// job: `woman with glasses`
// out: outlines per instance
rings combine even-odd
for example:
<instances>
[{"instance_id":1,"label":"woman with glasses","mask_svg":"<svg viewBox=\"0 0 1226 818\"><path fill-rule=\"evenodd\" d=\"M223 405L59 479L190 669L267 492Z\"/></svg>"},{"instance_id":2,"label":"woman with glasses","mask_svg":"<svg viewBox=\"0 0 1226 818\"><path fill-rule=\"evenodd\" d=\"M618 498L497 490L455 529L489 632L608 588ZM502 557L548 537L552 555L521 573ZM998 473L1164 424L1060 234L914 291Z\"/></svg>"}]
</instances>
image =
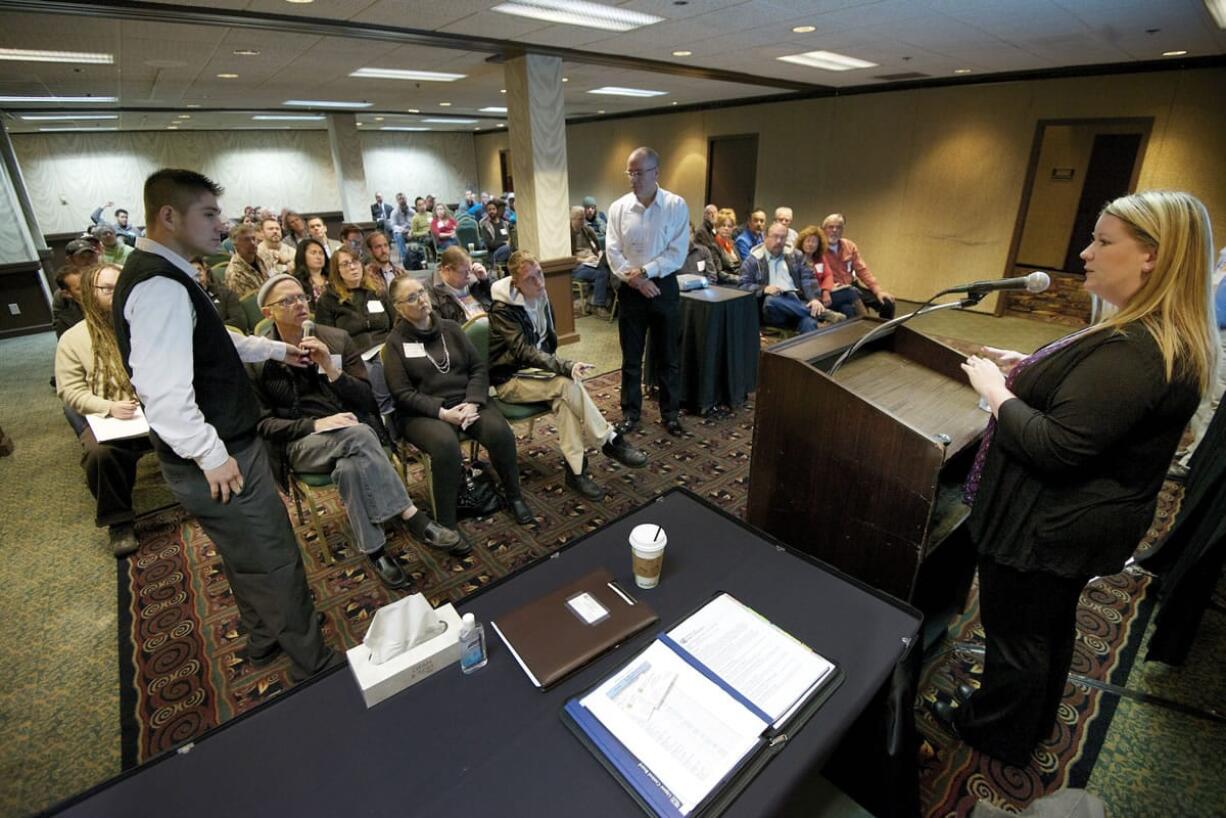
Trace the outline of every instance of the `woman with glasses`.
<instances>
[{"instance_id":1,"label":"woman with glasses","mask_svg":"<svg viewBox=\"0 0 1226 818\"><path fill-rule=\"evenodd\" d=\"M358 255L347 248L338 248L333 254L329 268L328 285L317 301L315 320L318 324L340 328L349 333L359 351L364 352L382 343L391 327L390 306L382 294L379 284L365 269Z\"/></svg>"},{"instance_id":2,"label":"woman with glasses","mask_svg":"<svg viewBox=\"0 0 1226 818\"><path fill-rule=\"evenodd\" d=\"M512 512L522 526L535 520L520 491L515 438L508 422L490 401L488 364L456 322L437 317L422 283L408 276L393 280L390 291L398 319L384 348L387 383L395 400L399 430L403 438L429 455L437 523L449 529L456 528L456 501L460 484L462 458L459 437L461 431L478 441L488 452Z\"/></svg>"},{"instance_id":3,"label":"woman with glasses","mask_svg":"<svg viewBox=\"0 0 1226 818\"><path fill-rule=\"evenodd\" d=\"M322 243L314 238L307 238L298 243L295 255L293 275L297 278L308 298L311 311L315 310L319 298L327 288L329 275L326 251Z\"/></svg>"}]
</instances>

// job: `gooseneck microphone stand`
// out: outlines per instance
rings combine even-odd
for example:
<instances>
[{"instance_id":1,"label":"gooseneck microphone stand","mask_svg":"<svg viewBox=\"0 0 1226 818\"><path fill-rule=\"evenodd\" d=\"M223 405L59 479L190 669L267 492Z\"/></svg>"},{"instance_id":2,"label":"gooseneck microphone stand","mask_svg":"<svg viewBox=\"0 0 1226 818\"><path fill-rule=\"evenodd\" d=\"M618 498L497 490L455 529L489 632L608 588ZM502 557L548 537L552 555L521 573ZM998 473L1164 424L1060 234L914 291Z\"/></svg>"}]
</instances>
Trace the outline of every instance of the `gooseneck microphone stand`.
<instances>
[{"instance_id":1,"label":"gooseneck microphone stand","mask_svg":"<svg viewBox=\"0 0 1226 818\"><path fill-rule=\"evenodd\" d=\"M842 365L869 341L880 336L887 331L901 325L914 318L948 309L964 309L978 304L986 295L987 291L975 291L956 301L933 305L935 299L952 291L944 290L934 295L918 309L906 315L895 318L876 327L863 336L840 356L827 374L832 377Z\"/></svg>"}]
</instances>

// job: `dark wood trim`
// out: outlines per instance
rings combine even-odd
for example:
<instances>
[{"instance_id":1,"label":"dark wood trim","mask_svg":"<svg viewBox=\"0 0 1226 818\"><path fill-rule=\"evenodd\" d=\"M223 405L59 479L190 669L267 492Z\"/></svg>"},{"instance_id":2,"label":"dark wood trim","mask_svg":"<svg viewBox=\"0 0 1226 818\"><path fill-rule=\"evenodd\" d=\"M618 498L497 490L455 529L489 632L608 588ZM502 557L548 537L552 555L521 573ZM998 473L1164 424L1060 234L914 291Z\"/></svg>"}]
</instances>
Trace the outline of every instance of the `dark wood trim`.
<instances>
[{"instance_id":1,"label":"dark wood trim","mask_svg":"<svg viewBox=\"0 0 1226 818\"><path fill-rule=\"evenodd\" d=\"M34 272L41 272L42 268L42 263L38 260L18 262L0 264L0 275Z\"/></svg>"},{"instance_id":2,"label":"dark wood trim","mask_svg":"<svg viewBox=\"0 0 1226 818\"><path fill-rule=\"evenodd\" d=\"M829 88L818 84L627 56L444 32L316 17L174 5L136 0L0 0L0 9L37 14L61 14L149 22L219 26L269 31L275 34L293 33L311 36L333 36L493 54L504 60L527 53L558 57L566 61L726 82L800 91Z\"/></svg>"},{"instance_id":3,"label":"dark wood trim","mask_svg":"<svg viewBox=\"0 0 1226 818\"><path fill-rule=\"evenodd\" d=\"M559 346L577 342L581 339L575 328L572 288L571 283L571 272L577 263L573 255L559 258L544 260L539 262L546 281L546 288L554 314L555 328L558 335Z\"/></svg>"}]
</instances>

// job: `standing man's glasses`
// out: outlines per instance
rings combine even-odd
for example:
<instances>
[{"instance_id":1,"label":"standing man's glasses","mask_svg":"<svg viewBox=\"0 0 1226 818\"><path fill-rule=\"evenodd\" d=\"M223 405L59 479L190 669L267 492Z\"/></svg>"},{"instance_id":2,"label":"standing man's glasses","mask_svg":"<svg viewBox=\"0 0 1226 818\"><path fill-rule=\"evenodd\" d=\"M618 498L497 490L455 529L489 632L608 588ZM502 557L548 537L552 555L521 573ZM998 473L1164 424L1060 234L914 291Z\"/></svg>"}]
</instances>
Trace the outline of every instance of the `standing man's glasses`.
<instances>
[{"instance_id":1,"label":"standing man's glasses","mask_svg":"<svg viewBox=\"0 0 1226 818\"><path fill-rule=\"evenodd\" d=\"M653 171L657 170L657 166L645 169L633 171L626 171L626 176L630 178L640 178Z\"/></svg>"}]
</instances>

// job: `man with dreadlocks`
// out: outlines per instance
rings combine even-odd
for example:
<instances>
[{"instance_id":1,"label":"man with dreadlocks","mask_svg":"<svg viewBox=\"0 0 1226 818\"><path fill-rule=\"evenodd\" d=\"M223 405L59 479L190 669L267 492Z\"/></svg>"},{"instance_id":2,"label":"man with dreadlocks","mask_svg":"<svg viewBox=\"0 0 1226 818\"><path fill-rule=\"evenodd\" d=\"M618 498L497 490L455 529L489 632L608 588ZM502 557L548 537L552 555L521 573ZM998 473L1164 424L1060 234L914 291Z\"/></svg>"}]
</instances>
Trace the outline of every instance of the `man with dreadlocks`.
<instances>
[{"instance_id":1,"label":"man with dreadlocks","mask_svg":"<svg viewBox=\"0 0 1226 818\"><path fill-rule=\"evenodd\" d=\"M57 394L68 408L80 415L101 415L124 419L134 417L138 408L133 389L119 353L112 322L112 297L120 271L116 265L105 264L88 268L80 277L80 300L85 319L67 330L58 341L55 363ZM133 529L132 491L139 457L153 450L147 437L99 443L89 425L85 423L78 436L83 449L81 462L96 503L95 525L108 528L109 544L117 558L136 551L138 545Z\"/></svg>"}]
</instances>

